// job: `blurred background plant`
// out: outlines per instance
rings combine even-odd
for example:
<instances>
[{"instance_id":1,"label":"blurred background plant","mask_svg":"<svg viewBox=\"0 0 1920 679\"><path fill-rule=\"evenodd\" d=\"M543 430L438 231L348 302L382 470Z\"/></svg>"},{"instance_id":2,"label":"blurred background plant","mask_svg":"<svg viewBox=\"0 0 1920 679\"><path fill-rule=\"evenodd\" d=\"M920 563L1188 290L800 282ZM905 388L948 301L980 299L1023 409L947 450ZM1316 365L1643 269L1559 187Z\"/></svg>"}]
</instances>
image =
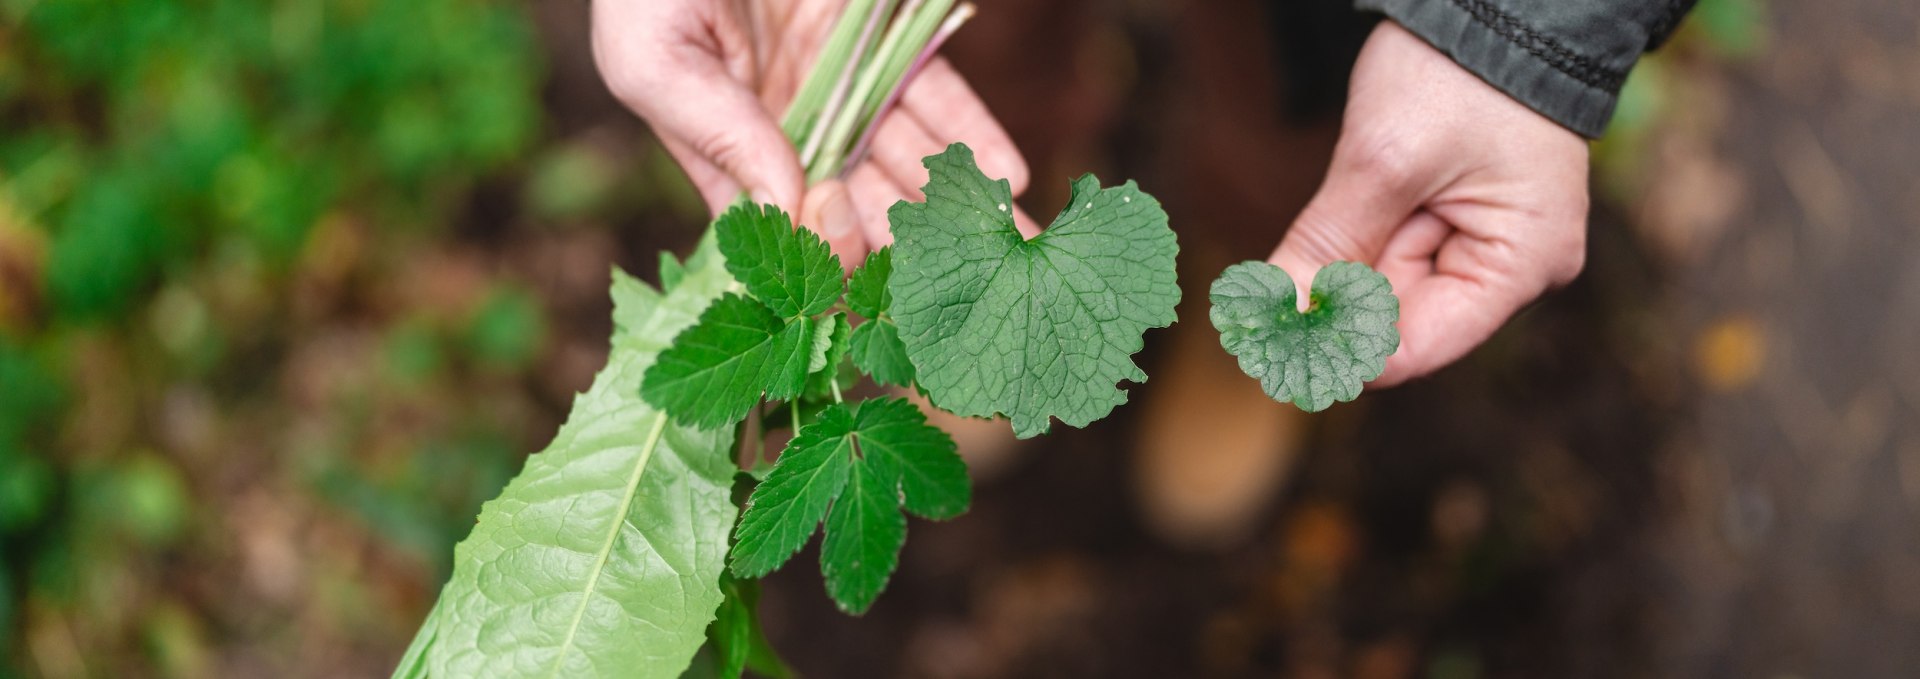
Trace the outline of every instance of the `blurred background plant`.
<instances>
[{"instance_id":1,"label":"blurred background plant","mask_svg":"<svg viewBox=\"0 0 1920 679\"><path fill-rule=\"evenodd\" d=\"M135 0L11 0L0 4L0 347L0 676L279 675L339 665L342 649L373 648L360 672L377 670L438 578L477 509L545 438L566 392L542 395L530 386L550 370L549 309L527 276L503 269L504 225L531 214L556 222L641 206L658 189L615 196L623 171L596 150L543 136L545 62L526 6L465 0ZM414 574L396 586L384 574L395 568Z\"/></svg>"},{"instance_id":2,"label":"blurred background plant","mask_svg":"<svg viewBox=\"0 0 1920 679\"><path fill-rule=\"evenodd\" d=\"M916 530L889 595L864 619L840 617L807 574L770 579L762 605L769 634L801 670L817 676L1897 676L1920 660L1900 643L1920 629L1920 358L1920 192L1911 163L1920 146L1920 9L1901 1L1702 0L1672 42L1633 73L1610 135L1596 146L1594 236L1587 274L1518 319L1475 356L1434 378L1307 419L1265 400L1221 397L1245 379L1175 361L1178 355L1223 357L1195 306L1171 332L1148 334L1149 384L1110 422L973 465L981 486L972 516ZM686 248L705 224L704 208L638 122L603 91L586 46L587 3L481 0L0 0L0 676L373 676L387 672L424 614L479 506L547 439L605 357L608 264L651 278L656 248ZM1225 262L1264 256L1317 181L1333 142L1352 31L1313 28L1348 12L1345 2L979 1L982 12L947 50L1013 132L1036 172L1028 210L1049 215L1079 173L1137 178L1166 203L1183 243L1183 281L1208 281ZM1198 404L1205 438L1152 436L1159 402Z\"/></svg>"}]
</instances>

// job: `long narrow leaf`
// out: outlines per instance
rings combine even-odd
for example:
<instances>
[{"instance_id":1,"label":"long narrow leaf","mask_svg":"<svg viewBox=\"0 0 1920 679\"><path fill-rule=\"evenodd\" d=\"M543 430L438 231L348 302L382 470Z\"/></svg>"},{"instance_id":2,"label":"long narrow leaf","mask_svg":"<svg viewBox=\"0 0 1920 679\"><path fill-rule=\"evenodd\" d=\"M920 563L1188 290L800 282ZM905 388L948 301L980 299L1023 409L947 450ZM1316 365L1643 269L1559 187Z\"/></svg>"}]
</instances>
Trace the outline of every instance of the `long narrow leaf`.
<instances>
[{"instance_id":1,"label":"long narrow leaf","mask_svg":"<svg viewBox=\"0 0 1920 679\"><path fill-rule=\"evenodd\" d=\"M432 675L442 677L675 677L690 663L722 598L719 580L736 509L731 500L730 433L678 427L638 396L642 375L671 340L732 282L716 256L695 256L678 284L665 295L617 271L613 287L616 329L608 362L589 391L577 398L567 422L546 450L529 458L524 471L483 508L473 533L456 548L453 574L419 642Z\"/></svg>"}]
</instances>

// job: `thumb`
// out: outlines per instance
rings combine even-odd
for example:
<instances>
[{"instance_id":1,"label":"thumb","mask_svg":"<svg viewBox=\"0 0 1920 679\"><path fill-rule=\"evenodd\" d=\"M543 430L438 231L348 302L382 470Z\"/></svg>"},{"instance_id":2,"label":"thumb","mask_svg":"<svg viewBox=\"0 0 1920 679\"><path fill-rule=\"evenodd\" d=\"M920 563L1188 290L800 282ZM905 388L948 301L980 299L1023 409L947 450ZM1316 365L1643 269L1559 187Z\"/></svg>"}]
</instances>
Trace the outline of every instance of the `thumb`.
<instances>
[{"instance_id":1,"label":"thumb","mask_svg":"<svg viewBox=\"0 0 1920 679\"><path fill-rule=\"evenodd\" d=\"M1307 306L1313 278L1319 269L1334 261L1353 261L1371 265L1380 257L1393 233L1413 214L1422 199L1405 183L1385 180L1360 166L1335 160L1324 183L1291 226L1269 261L1285 270L1294 281L1300 293L1298 300L1303 311Z\"/></svg>"},{"instance_id":2,"label":"thumb","mask_svg":"<svg viewBox=\"0 0 1920 679\"><path fill-rule=\"evenodd\" d=\"M826 180L808 189L800 217L801 224L819 234L838 258L843 268L849 272L863 262L869 246L859 229L860 216L855 207L846 183L839 180Z\"/></svg>"}]
</instances>

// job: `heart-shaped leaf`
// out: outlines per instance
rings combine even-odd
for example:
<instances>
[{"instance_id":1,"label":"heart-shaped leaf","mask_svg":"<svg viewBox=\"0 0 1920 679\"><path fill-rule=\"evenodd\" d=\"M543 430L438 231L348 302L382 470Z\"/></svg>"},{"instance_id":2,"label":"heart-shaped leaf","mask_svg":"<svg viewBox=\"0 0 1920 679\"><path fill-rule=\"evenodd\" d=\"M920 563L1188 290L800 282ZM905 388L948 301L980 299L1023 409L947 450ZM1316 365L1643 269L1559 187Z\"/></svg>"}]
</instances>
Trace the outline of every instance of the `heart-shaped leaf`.
<instances>
[{"instance_id":1,"label":"heart-shaped leaf","mask_svg":"<svg viewBox=\"0 0 1920 679\"><path fill-rule=\"evenodd\" d=\"M1279 402L1291 402L1307 412L1321 411L1337 401L1351 401L1361 393L1364 382L1380 376L1387 357L1397 349L1399 304L1386 277L1363 264L1337 261L1321 269L1314 279L1308 311L1298 311L1296 285L1285 271L1269 263L1249 261L1229 267L1213 283L1210 294L1212 323L1221 334L1222 346L1237 358L1242 371L1259 380L1266 393Z\"/></svg>"},{"instance_id":2,"label":"heart-shaped leaf","mask_svg":"<svg viewBox=\"0 0 1920 679\"><path fill-rule=\"evenodd\" d=\"M929 172L925 203L898 202L888 211L894 234L891 314L915 371L916 382L940 408L969 417L1007 416L1022 439L1046 432L1053 418L1080 427L1104 416L1127 398L1119 381L1145 382L1146 376L1131 360L1147 328L1171 325L1180 291L1175 279L1176 239L1158 202L1131 183L1104 189L1091 174L1075 181L1070 204L1042 234L1027 240L1015 229L1008 181L989 179L978 169L967 146L957 144L923 161Z\"/></svg>"}]
</instances>

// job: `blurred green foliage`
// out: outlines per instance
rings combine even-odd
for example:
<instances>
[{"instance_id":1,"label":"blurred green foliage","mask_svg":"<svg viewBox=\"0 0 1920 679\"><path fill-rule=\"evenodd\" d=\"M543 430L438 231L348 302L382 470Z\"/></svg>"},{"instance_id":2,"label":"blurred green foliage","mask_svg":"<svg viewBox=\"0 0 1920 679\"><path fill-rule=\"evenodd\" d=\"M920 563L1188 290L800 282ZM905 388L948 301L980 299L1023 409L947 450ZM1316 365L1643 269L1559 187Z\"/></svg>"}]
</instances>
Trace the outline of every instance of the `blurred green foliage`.
<instances>
[{"instance_id":1,"label":"blurred green foliage","mask_svg":"<svg viewBox=\"0 0 1920 679\"><path fill-rule=\"evenodd\" d=\"M243 574L201 572L201 565L259 561L256 533L296 540L296 549L346 541L245 503L292 486L306 495L287 503L322 502L429 568L443 568L449 546L511 473L522 447L508 421L483 411L530 371L544 346L545 310L532 292L507 282L435 297L392 294L414 273L409 264L465 218L479 183L520 167L542 128L538 92L545 71L525 5L504 0L0 0L0 486L0 674L196 676L208 672L207 615L223 603L194 591L193 578L230 585ZM612 191L604 158L547 154L551 186L531 192L535 212L577 216ZM298 554L316 587L354 589L327 605L348 607L383 596L348 576L362 557L351 554Z\"/></svg>"}]
</instances>

